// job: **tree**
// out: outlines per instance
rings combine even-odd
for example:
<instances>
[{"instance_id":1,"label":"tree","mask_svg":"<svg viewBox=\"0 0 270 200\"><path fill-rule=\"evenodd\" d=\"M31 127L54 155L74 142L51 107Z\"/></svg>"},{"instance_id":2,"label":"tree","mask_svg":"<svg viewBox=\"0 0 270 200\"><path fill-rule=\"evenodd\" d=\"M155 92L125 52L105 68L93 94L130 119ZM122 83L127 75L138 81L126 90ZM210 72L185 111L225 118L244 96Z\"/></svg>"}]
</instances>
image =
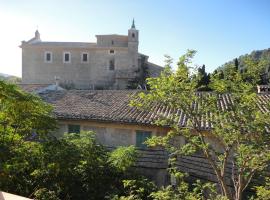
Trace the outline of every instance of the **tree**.
<instances>
[{"instance_id":1,"label":"tree","mask_svg":"<svg viewBox=\"0 0 270 200\"><path fill-rule=\"evenodd\" d=\"M134 163L136 153L134 147L122 147L111 152L96 141L95 133L89 132L83 132L79 134L67 134L58 139L53 136L53 132L56 126L56 122L52 114L52 108L38 97L24 92L14 85L9 84L0 81L0 186L1 190L40 200L47 199L53 200L66 199L102 199L112 194L119 194L123 193L122 179L131 178L130 174L135 172L130 169ZM129 169L131 173L126 173Z\"/></svg>"},{"instance_id":2,"label":"tree","mask_svg":"<svg viewBox=\"0 0 270 200\"><path fill-rule=\"evenodd\" d=\"M21 91L17 86L0 81L0 144L7 143L11 143L12 145L17 143L22 142L22 139L30 139L34 136L39 137L39 139L52 131L56 128L56 122L51 113L52 107L45 103L38 97L28 93Z\"/></svg>"},{"instance_id":3,"label":"tree","mask_svg":"<svg viewBox=\"0 0 270 200\"><path fill-rule=\"evenodd\" d=\"M197 82L192 77L197 74L193 70L192 61L195 51L189 50L186 54L180 57L177 70L173 72L168 65L160 77L147 79L151 91L144 93L140 93L130 104L141 109L152 111L154 105L160 105L179 112L174 112L167 114L160 113L156 124L169 126L171 130L165 137L155 136L148 140L148 145L151 146L161 145L176 155L200 153L207 159L218 180L219 189L226 198L239 200L243 198L243 193L256 173L265 170L270 159L269 132L267 128L270 123L270 113L261 111L258 106L258 96L255 89L261 70L260 65L252 60L246 60L245 64L249 66L244 73L239 73L232 64L224 73L224 79L220 79L220 74L216 73L212 78L210 86L213 92L209 93L201 92L197 92L196 86ZM185 145L173 145L171 141L180 136L184 137L186 142ZM176 113L182 113L187 120L184 126L178 123L181 116ZM210 124L210 130L205 130L202 124L205 123ZM265 109L269 108L269 103L265 102L260 103ZM227 104L223 106L223 98L227 99ZM233 172L227 170L229 165L232 166ZM233 184L233 188L228 187L231 182Z\"/></svg>"},{"instance_id":4,"label":"tree","mask_svg":"<svg viewBox=\"0 0 270 200\"><path fill-rule=\"evenodd\" d=\"M138 89L138 87L141 87L143 89L148 89L147 82L147 78L149 78L149 74L148 67L146 61L145 62L146 57L143 56L141 60L141 66L134 72L136 75L134 79L128 81L127 89Z\"/></svg>"},{"instance_id":5,"label":"tree","mask_svg":"<svg viewBox=\"0 0 270 200\"><path fill-rule=\"evenodd\" d=\"M198 70L197 77L198 75L197 80L198 78L197 83L198 81L197 85L198 91L208 91L210 90L209 86L210 80L210 74L206 73L205 69L205 65L202 65L202 67L199 67Z\"/></svg>"},{"instance_id":6,"label":"tree","mask_svg":"<svg viewBox=\"0 0 270 200\"><path fill-rule=\"evenodd\" d=\"M0 189L7 191L11 191L23 195L28 195L29 191L32 186L31 177L31 171L40 164L40 151L41 147L40 144L33 141L38 141L45 140L50 132L54 130L56 126L55 120L51 113L52 109L50 106L43 102L42 102L40 98L31 94L21 91L17 86L0 81Z\"/></svg>"},{"instance_id":7,"label":"tree","mask_svg":"<svg viewBox=\"0 0 270 200\"><path fill-rule=\"evenodd\" d=\"M234 61L235 69L238 70L239 70L239 62L237 58L235 58Z\"/></svg>"}]
</instances>

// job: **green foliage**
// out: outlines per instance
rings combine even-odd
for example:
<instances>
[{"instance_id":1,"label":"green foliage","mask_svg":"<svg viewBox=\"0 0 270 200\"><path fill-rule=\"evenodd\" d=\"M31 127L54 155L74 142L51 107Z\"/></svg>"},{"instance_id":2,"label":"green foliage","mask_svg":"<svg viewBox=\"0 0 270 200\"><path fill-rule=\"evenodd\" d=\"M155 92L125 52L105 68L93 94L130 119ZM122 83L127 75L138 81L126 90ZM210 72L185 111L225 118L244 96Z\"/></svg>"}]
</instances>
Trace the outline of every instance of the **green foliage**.
<instances>
[{"instance_id":1,"label":"green foliage","mask_svg":"<svg viewBox=\"0 0 270 200\"><path fill-rule=\"evenodd\" d=\"M136 77L128 82L127 89L138 89L138 87L141 87L143 89L148 89L147 82L147 78L149 78L149 73L147 64L144 55L141 60L141 64L142 63L140 68L134 72L136 75Z\"/></svg>"},{"instance_id":2,"label":"green foliage","mask_svg":"<svg viewBox=\"0 0 270 200\"><path fill-rule=\"evenodd\" d=\"M153 192L157 191L157 189L156 185L152 182L151 182L144 178L139 178L135 180L123 180L123 182L125 190L125 194L119 197L114 195L113 200L152 200L152 197L149 195Z\"/></svg>"},{"instance_id":3,"label":"green foliage","mask_svg":"<svg viewBox=\"0 0 270 200\"><path fill-rule=\"evenodd\" d=\"M208 91L210 90L209 86L210 80L210 74L206 73L205 66L204 64L203 66L198 68L198 71L197 76L198 82L196 87L198 88L198 91Z\"/></svg>"},{"instance_id":4,"label":"green foliage","mask_svg":"<svg viewBox=\"0 0 270 200\"><path fill-rule=\"evenodd\" d=\"M41 101L40 98L31 94L23 92L14 85L10 84L0 81L0 143L10 143L14 144L20 142L22 138L27 138L31 139L34 133L36 137L40 139L48 133L54 130L56 126L55 120L51 114L52 108L47 104Z\"/></svg>"},{"instance_id":5,"label":"green foliage","mask_svg":"<svg viewBox=\"0 0 270 200\"><path fill-rule=\"evenodd\" d=\"M264 186L255 186L256 193L257 197L256 196L255 200L270 200L270 178L266 178L266 182Z\"/></svg>"},{"instance_id":6,"label":"green foliage","mask_svg":"<svg viewBox=\"0 0 270 200\"><path fill-rule=\"evenodd\" d=\"M236 71L238 71L241 73L245 72L250 66L251 65L246 63L247 60L251 60L261 66L262 69L259 74L257 74L259 79L257 81L258 84L267 84L269 83L270 61L270 53L269 49L264 49L266 50L262 50L254 51L249 54L243 55L237 58L232 61L230 61L221 66L218 70L221 70L226 71L226 69L232 67L230 66L234 66Z\"/></svg>"},{"instance_id":7,"label":"green foliage","mask_svg":"<svg viewBox=\"0 0 270 200\"><path fill-rule=\"evenodd\" d=\"M60 200L57 196L54 191L47 190L46 188L42 188L38 190L37 190L34 195L36 200Z\"/></svg>"},{"instance_id":8,"label":"green foliage","mask_svg":"<svg viewBox=\"0 0 270 200\"><path fill-rule=\"evenodd\" d=\"M118 148L111 152L110 156L109 161L112 165L114 167L120 171L124 172L125 171L126 171L133 165L136 160L137 156L137 152L135 146L123 147L118 147Z\"/></svg>"},{"instance_id":9,"label":"green foliage","mask_svg":"<svg viewBox=\"0 0 270 200\"><path fill-rule=\"evenodd\" d=\"M134 147L125 148L123 147L111 154L102 146L96 141L94 132L82 132L79 134L67 134L59 139L52 137L52 133L57 124L51 114L52 108L44 103L37 97L19 90L15 85L11 85L0 81L0 186L1 190L32 198L43 200L74 199L104 199L107 195L123 193L122 179L127 177L125 171L129 166L133 165L134 158Z\"/></svg>"},{"instance_id":10,"label":"green foliage","mask_svg":"<svg viewBox=\"0 0 270 200\"><path fill-rule=\"evenodd\" d=\"M21 78L15 76L9 75L5 75L0 73L0 81L4 81L12 84L16 84L21 83Z\"/></svg>"},{"instance_id":11,"label":"green foliage","mask_svg":"<svg viewBox=\"0 0 270 200\"><path fill-rule=\"evenodd\" d=\"M167 60L165 69L158 78L149 78L148 83L151 90L147 93L141 93L130 103L140 109L152 110L154 105L162 105L174 110L179 110L188 118L187 123L183 126L179 126L179 114L164 115L161 112L155 124L169 126L172 130L164 137L152 137L147 143L151 146L162 146L175 155L192 154L200 151L208 161L216 175L223 195L230 199L242 199L243 192L249 184L255 173L265 170L270 158L269 136L265 129L270 123L270 112L261 112L258 106L258 97L256 91L256 85L260 78L260 74L263 68L262 63L251 59L245 59L246 69L241 72L236 69L235 65L231 65L221 72L217 71L211 78L211 82L209 87L214 91L210 93L198 92L198 81L199 73L192 64L192 59L196 52L191 50L184 55L180 57L177 70L174 73L171 69L171 59ZM225 177L232 177L231 181L235 184L233 193L228 187ZM185 137L186 145L175 145L175 141L179 136ZM204 120L207 123L212 124L213 128L208 131L203 130L201 125ZM231 100L227 102L225 107L221 101L222 97L227 98L229 94ZM228 165L233 165L233 177L226 169ZM270 109L269 102L265 102L261 106Z\"/></svg>"}]
</instances>

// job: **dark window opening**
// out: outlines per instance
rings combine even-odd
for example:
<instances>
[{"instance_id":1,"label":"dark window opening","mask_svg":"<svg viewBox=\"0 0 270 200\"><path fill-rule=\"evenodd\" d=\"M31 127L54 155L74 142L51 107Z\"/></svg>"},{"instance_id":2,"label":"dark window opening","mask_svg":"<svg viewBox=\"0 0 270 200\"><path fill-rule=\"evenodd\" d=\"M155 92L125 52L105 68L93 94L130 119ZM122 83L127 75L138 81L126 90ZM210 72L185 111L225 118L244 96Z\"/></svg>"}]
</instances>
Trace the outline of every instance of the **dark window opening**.
<instances>
[{"instance_id":1,"label":"dark window opening","mask_svg":"<svg viewBox=\"0 0 270 200\"><path fill-rule=\"evenodd\" d=\"M110 50L110 54L114 54L114 50Z\"/></svg>"},{"instance_id":2,"label":"dark window opening","mask_svg":"<svg viewBox=\"0 0 270 200\"><path fill-rule=\"evenodd\" d=\"M114 70L115 68L115 62L112 58L112 60L110 60L109 64L109 68L110 70Z\"/></svg>"},{"instance_id":3,"label":"dark window opening","mask_svg":"<svg viewBox=\"0 0 270 200\"><path fill-rule=\"evenodd\" d=\"M46 53L46 61L51 61L51 53Z\"/></svg>"},{"instance_id":4,"label":"dark window opening","mask_svg":"<svg viewBox=\"0 0 270 200\"><path fill-rule=\"evenodd\" d=\"M133 33L132 32L132 37L135 38L135 34Z\"/></svg>"},{"instance_id":5,"label":"dark window opening","mask_svg":"<svg viewBox=\"0 0 270 200\"><path fill-rule=\"evenodd\" d=\"M111 44L114 45L114 41L112 39Z\"/></svg>"},{"instance_id":6,"label":"dark window opening","mask_svg":"<svg viewBox=\"0 0 270 200\"><path fill-rule=\"evenodd\" d=\"M65 62L69 62L70 60L70 54L66 53L64 55L64 60Z\"/></svg>"},{"instance_id":7,"label":"dark window opening","mask_svg":"<svg viewBox=\"0 0 270 200\"><path fill-rule=\"evenodd\" d=\"M87 62L88 60L88 54L83 54L82 59L83 62Z\"/></svg>"},{"instance_id":8,"label":"dark window opening","mask_svg":"<svg viewBox=\"0 0 270 200\"><path fill-rule=\"evenodd\" d=\"M142 148L146 148L148 146L145 144L144 143L147 139L151 137L151 131L136 131L136 147Z\"/></svg>"},{"instance_id":9,"label":"dark window opening","mask_svg":"<svg viewBox=\"0 0 270 200\"><path fill-rule=\"evenodd\" d=\"M80 125L68 125L68 133L80 133Z\"/></svg>"}]
</instances>

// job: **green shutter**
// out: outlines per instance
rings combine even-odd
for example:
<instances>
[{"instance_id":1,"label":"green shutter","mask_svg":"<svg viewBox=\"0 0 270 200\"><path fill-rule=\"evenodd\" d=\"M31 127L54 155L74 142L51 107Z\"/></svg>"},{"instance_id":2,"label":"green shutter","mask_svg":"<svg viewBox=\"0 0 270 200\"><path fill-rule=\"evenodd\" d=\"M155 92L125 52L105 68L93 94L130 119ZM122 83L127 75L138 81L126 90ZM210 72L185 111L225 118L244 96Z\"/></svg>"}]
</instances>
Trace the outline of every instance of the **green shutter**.
<instances>
[{"instance_id":1,"label":"green shutter","mask_svg":"<svg viewBox=\"0 0 270 200\"><path fill-rule=\"evenodd\" d=\"M149 131L136 131L136 146L140 148L145 148L148 146L145 144L144 143L149 137L151 137L151 132Z\"/></svg>"},{"instance_id":2,"label":"green shutter","mask_svg":"<svg viewBox=\"0 0 270 200\"><path fill-rule=\"evenodd\" d=\"M80 133L80 125L68 125L68 133Z\"/></svg>"}]
</instances>

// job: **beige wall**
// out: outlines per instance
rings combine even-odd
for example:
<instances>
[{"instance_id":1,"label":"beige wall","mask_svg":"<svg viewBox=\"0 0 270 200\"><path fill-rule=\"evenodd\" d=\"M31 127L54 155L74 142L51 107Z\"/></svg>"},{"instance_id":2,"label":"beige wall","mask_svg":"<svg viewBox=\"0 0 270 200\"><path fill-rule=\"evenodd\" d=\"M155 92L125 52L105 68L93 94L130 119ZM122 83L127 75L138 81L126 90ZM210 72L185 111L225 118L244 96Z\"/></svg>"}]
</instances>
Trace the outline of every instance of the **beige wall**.
<instances>
[{"instance_id":1,"label":"beige wall","mask_svg":"<svg viewBox=\"0 0 270 200\"><path fill-rule=\"evenodd\" d=\"M57 133L55 134L59 137L61 136L66 132L68 132L68 126L69 124L76 125L80 125L81 129L81 131L94 131L96 134L98 140L103 144L109 146L124 146L135 145L136 143L136 131L139 130L150 131L152 132L152 136L157 135L162 136L160 135L165 135L169 129L153 126L146 126L127 124L107 123L103 123L88 121L76 121L66 120L64 121L59 121L59 128Z\"/></svg>"},{"instance_id":2,"label":"beige wall","mask_svg":"<svg viewBox=\"0 0 270 200\"><path fill-rule=\"evenodd\" d=\"M69 85L70 84L74 84L76 88L87 89L95 87L104 87L106 88L113 87L115 83L115 74L117 70L123 70L130 69L135 71L138 67L137 61L134 63L135 54L130 52L127 47L98 48L98 47L85 48L65 47L60 47L41 45L27 45L22 48L22 82L26 84L33 84L37 83L42 84L53 84L55 81L55 76L60 77L60 83ZM63 63L63 52L71 52L71 63ZM45 63L44 56L46 51L52 52L52 63ZM81 53L84 52L89 53L89 63L81 63ZM111 59L115 59L115 70L109 70L109 62ZM110 49L114 49L114 54L109 53Z\"/></svg>"}]
</instances>

